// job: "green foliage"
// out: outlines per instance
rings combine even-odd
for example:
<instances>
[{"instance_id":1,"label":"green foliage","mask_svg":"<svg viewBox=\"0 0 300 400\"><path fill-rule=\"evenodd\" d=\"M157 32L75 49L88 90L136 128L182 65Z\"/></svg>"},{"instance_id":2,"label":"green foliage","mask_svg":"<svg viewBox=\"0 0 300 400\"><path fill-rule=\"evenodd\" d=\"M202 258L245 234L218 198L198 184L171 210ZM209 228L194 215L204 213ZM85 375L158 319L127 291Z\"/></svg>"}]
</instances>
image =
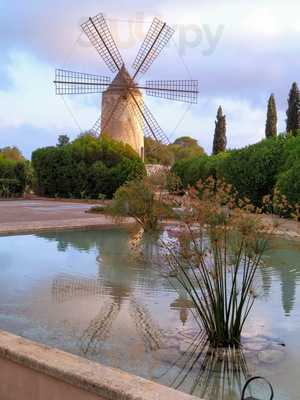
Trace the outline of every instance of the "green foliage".
<instances>
[{"instance_id":1,"label":"green foliage","mask_svg":"<svg viewBox=\"0 0 300 400\"><path fill-rule=\"evenodd\" d=\"M272 193L276 183L278 174L282 171L283 166L287 158L286 149L289 139L282 135L277 137L268 139L242 149L230 151L211 156L205 156L179 162L173 166L172 171L180 177L185 188L189 185L194 186L199 179L204 180L210 176L221 179L225 179L227 183L233 185L238 192L240 197L248 197L255 206L260 206L264 196ZM291 144L291 148L296 147Z\"/></svg>"},{"instance_id":2,"label":"green foliage","mask_svg":"<svg viewBox=\"0 0 300 400\"><path fill-rule=\"evenodd\" d=\"M73 142L62 146L41 148L32 153L32 162L36 178L36 190L39 194L51 197L99 198L100 194L110 198L118 188L128 180L132 179L145 173L144 164L130 146L111 140L106 137L97 138L91 135L86 134L81 136Z\"/></svg>"},{"instance_id":3,"label":"green foliage","mask_svg":"<svg viewBox=\"0 0 300 400\"><path fill-rule=\"evenodd\" d=\"M296 205L300 205L300 156L299 159L287 170L282 173L279 177L277 183L277 187L281 194L285 195L290 204Z\"/></svg>"},{"instance_id":4,"label":"green foliage","mask_svg":"<svg viewBox=\"0 0 300 400\"><path fill-rule=\"evenodd\" d=\"M300 182L299 178L300 170L299 168L300 164L300 135L295 136L291 136L287 138L284 148L283 159L284 157L284 163L281 169L281 173L279 174L276 186L280 193L282 195L286 196L287 200L292 206L297 204L300 205Z\"/></svg>"},{"instance_id":5,"label":"green foliage","mask_svg":"<svg viewBox=\"0 0 300 400\"><path fill-rule=\"evenodd\" d=\"M19 196L23 194L24 190L21 183L16 179L9 179L1 178L0 181L0 198L6 198L15 197Z\"/></svg>"},{"instance_id":6,"label":"green foliage","mask_svg":"<svg viewBox=\"0 0 300 400\"><path fill-rule=\"evenodd\" d=\"M269 99L268 104L267 116L265 132L266 138L274 137L277 136L277 114L275 98L273 94L272 94Z\"/></svg>"},{"instance_id":7,"label":"green foliage","mask_svg":"<svg viewBox=\"0 0 300 400\"><path fill-rule=\"evenodd\" d=\"M197 157L190 159L186 159L176 162L172 168L173 173L180 177L183 187L186 188L190 185L193 186L200 180L204 180L210 176L217 177L221 176L222 165L225 159L228 157L229 153L225 152L216 155L210 156L204 155L201 157Z\"/></svg>"},{"instance_id":8,"label":"green foliage","mask_svg":"<svg viewBox=\"0 0 300 400\"><path fill-rule=\"evenodd\" d=\"M253 206L246 201L242 210L230 185L226 185L223 181L217 181L210 179L197 185L202 195L196 190L192 188L186 192L182 202L183 212L180 217L183 223L176 234L176 240L171 245L162 239L162 244L166 254L166 267L169 275L177 279L180 286L194 306L194 315L212 347L240 347L242 331L257 296L255 292L255 278L257 271L261 264L261 258L267 247L267 242L263 232L266 228L262 223L258 215L249 213L249 208Z\"/></svg>"},{"instance_id":9,"label":"green foliage","mask_svg":"<svg viewBox=\"0 0 300 400\"><path fill-rule=\"evenodd\" d=\"M197 140L187 136L185 136L176 139L173 144L169 145L170 150L171 150L174 155L175 162L181 160L189 158L199 157L204 155L205 153L203 148L198 144Z\"/></svg>"},{"instance_id":10,"label":"green foliage","mask_svg":"<svg viewBox=\"0 0 300 400\"><path fill-rule=\"evenodd\" d=\"M295 82L294 81L290 90L288 101L288 109L286 113L287 117L286 122L286 131L287 133L291 133L296 136L298 130L300 129L300 94L297 83Z\"/></svg>"},{"instance_id":11,"label":"green foliage","mask_svg":"<svg viewBox=\"0 0 300 400\"><path fill-rule=\"evenodd\" d=\"M117 190L113 198L112 204L108 207L107 212L118 220L123 218L130 217L134 219L144 230L144 231L151 232L157 231L162 218L167 217L171 215L171 208L163 201L162 192L159 191L158 183L153 181L157 178L144 177L146 178L133 180L128 182Z\"/></svg>"},{"instance_id":12,"label":"green foliage","mask_svg":"<svg viewBox=\"0 0 300 400\"><path fill-rule=\"evenodd\" d=\"M240 150L235 150L231 152L229 157L224 160L220 174L227 182L233 185L241 197L247 197L256 206L261 206L262 198L271 193L276 183L277 176L284 162L283 152L285 140L282 136L277 138L272 138L244 148Z\"/></svg>"},{"instance_id":13,"label":"green foliage","mask_svg":"<svg viewBox=\"0 0 300 400\"><path fill-rule=\"evenodd\" d=\"M157 142L150 138L145 138L145 159L146 163L152 164L173 165L174 162L188 158L199 157L205 154L203 148L198 144L197 140L187 136L183 136L175 140L173 144L165 145Z\"/></svg>"},{"instance_id":14,"label":"green foliage","mask_svg":"<svg viewBox=\"0 0 300 400\"><path fill-rule=\"evenodd\" d=\"M8 147L10 146L0 149L0 156L3 156L5 159L17 161L23 161L25 160L21 152L16 146Z\"/></svg>"},{"instance_id":15,"label":"green foliage","mask_svg":"<svg viewBox=\"0 0 300 400\"><path fill-rule=\"evenodd\" d=\"M192 158L190 159L185 159L177 161L172 168L172 172L179 176L184 187L186 187L189 185L195 185L199 179L206 177L206 167L209 157L205 155L206 156Z\"/></svg>"},{"instance_id":16,"label":"green foliage","mask_svg":"<svg viewBox=\"0 0 300 400\"><path fill-rule=\"evenodd\" d=\"M154 140L150 138L145 138L144 142L145 146L145 162L148 164L172 165L174 161L174 155L168 145L165 145L161 143L158 143Z\"/></svg>"},{"instance_id":17,"label":"green foliage","mask_svg":"<svg viewBox=\"0 0 300 400\"><path fill-rule=\"evenodd\" d=\"M217 118L215 122L215 129L213 145L213 154L215 155L226 150L227 141L226 134L226 118L224 114L223 116L223 111L221 106L219 106L217 114Z\"/></svg>"},{"instance_id":18,"label":"green foliage","mask_svg":"<svg viewBox=\"0 0 300 400\"><path fill-rule=\"evenodd\" d=\"M60 147L66 145L70 143L70 140L68 136L66 135L59 135L58 140L57 146Z\"/></svg>"},{"instance_id":19,"label":"green foliage","mask_svg":"<svg viewBox=\"0 0 300 400\"><path fill-rule=\"evenodd\" d=\"M0 150L0 197L10 197L21 196L24 192L31 179L31 174L30 163L26 161L18 149L14 147L7 147Z\"/></svg>"}]
</instances>

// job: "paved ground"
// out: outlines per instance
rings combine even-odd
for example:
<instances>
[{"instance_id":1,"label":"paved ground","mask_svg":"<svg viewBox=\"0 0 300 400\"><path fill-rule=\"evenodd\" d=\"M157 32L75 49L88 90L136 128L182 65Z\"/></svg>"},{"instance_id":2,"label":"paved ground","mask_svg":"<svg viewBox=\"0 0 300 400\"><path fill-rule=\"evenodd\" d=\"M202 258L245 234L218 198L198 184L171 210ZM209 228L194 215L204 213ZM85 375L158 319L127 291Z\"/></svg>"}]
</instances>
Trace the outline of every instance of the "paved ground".
<instances>
[{"instance_id":1,"label":"paved ground","mask_svg":"<svg viewBox=\"0 0 300 400\"><path fill-rule=\"evenodd\" d=\"M37 231L48 230L73 229L100 227L108 227L117 225L112 219L104 215L97 215L84 212L92 206L91 203L49 200L15 200L13 201L0 201L0 234L28 233ZM276 228L274 233L282 236L286 236L292 238L300 238L300 223L295 221L282 219L274 217L263 216L265 222L275 223ZM129 219L124 223L129 223L134 222Z\"/></svg>"},{"instance_id":2,"label":"paved ground","mask_svg":"<svg viewBox=\"0 0 300 400\"><path fill-rule=\"evenodd\" d=\"M54 201L40 200L17 200L15 201L0 201L0 223L24 222L27 221L48 221L61 219L94 218L94 215L85 213L85 211L91 207L91 204Z\"/></svg>"},{"instance_id":3,"label":"paved ground","mask_svg":"<svg viewBox=\"0 0 300 400\"><path fill-rule=\"evenodd\" d=\"M101 215L88 214L84 212L93 205L86 203L78 203L63 201L33 200L16 200L14 201L0 201L0 233L32 232L41 230L74 228L87 227L92 227L108 225L110 226L114 224L111 218Z\"/></svg>"}]
</instances>

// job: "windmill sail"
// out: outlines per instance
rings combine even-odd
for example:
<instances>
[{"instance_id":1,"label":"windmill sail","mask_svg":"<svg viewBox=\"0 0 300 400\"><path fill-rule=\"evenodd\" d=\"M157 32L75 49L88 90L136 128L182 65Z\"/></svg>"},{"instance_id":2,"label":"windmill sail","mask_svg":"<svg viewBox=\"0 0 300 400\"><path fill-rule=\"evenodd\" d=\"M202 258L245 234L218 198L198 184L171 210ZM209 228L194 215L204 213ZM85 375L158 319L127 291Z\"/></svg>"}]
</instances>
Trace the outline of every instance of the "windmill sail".
<instances>
[{"instance_id":1,"label":"windmill sail","mask_svg":"<svg viewBox=\"0 0 300 400\"><path fill-rule=\"evenodd\" d=\"M83 30L89 39L91 43L97 51L111 72L116 72L122 68L123 62L122 57L118 49L108 26L102 14L99 14L92 18L91 17L84 23L81 26Z\"/></svg>"},{"instance_id":2,"label":"windmill sail","mask_svg":"<svg viewBox=\"0 0 300 400\"><path fill-rule=\"evenodd\" d=\"M111 81L110 77L89 74L78 72L71 71L60 69L56 69L55 74L55 80L54 80L56 92L57 95L85 94L94 93L101 93L106 90L109 85Z\"/></svg>"},{"instance_id":3,"label":"windmill sail","mask_svg":"<svg viewBox=\"0 0 300 400\"><path fill-rule=\"evenodd\" d=\"M154 61L159 55L163 49L167 44L171 38L175 30L173 29L165 23L161 21L157 18L154 19L147 34L134 62L133 67L136 71L135 76L139 73L144 74L150 67Z\"/></svg>"},{"instance_id":4,"label":"windmill sail","mask_svg":"<svg viewBox=\"0 0 300 400\"><path fill-rule=\"evenodd\" d=\"M170 143L168 138L149 109L146 105L142 98L137 98L131 93L132 98L135 102L130 104L132 112L136 117L146 137L150 137L158 142L164 144L168 144Z\"/></svg>"},{"instance_id":5,"label":"windmill sail","mask_svg":"<svg viewBox=\"0 0 300 400\"><path fill-rule=\"evenodd\" d=\"M145 89L147 95L177 101L189 103L197 103L198 93L198 81L194 80L156 80L154 81L146 81L146 85Z\"/></svg>"},{"instance_id":6,"label":"windmill sail","mask_svg":"<svg viewBox=\"0 0 300 400\"><path fill-rule=\"evenodd\" d=\"M138 85L134 79L140 74L144 74L151 66L171 39L175 30L157 18L154 19L133 63L134 73L131 77L126 69L122 58L103 14L99 14L94 17L91 17L81 25L90 42L112 73L117 73L113 81L108 77L69 71L60 69L56 70L55 85L57 95L75 94L102 93L102 103L101 116L96 122L90 131L97 135L104 133L115 140L129 145L144 159L144 136L150 137L159 143L168 144L169 139L160 126L154 116L144 102L142 90L148 95L166 99L189 103L196 103L198 94L198 82L194 80L149 80L143 85Z\"/></svg>"}]
</instances>

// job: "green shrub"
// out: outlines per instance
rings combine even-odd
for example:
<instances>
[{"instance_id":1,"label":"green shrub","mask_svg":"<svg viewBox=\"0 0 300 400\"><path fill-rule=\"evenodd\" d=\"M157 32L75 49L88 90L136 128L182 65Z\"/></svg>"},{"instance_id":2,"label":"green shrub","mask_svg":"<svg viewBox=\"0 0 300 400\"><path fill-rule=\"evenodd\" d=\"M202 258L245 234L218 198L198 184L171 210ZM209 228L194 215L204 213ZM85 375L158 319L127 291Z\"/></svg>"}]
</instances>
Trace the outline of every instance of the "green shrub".
<instances>
[{"instance_id":1,"label":"green shrub","mask_svg":"<svg viewBox=\"0 0 300 400\"><path fill-rule=\"evenodd\" d=\"M48 147L36 150L32 155L32 163L35 174L35 190L38 194L51 197L80 198L99 198L100 194L105 196L111 198L117 188L129 180L141 176L145 173L144 165L138 156L130 146L111 140L106 137L97 138L87 134L80 137L71 143L58 147Z\"/></svg>"},{"instance_id":2,"label":"green shrub","mask_svg":"<svg viewBox=\"0 0 300 400\"><path fill-rule=\"evenodd\" d=\"M182 183L185 188L189 185L193 185L206 174L206 165L208 161L209 157L205 155L204 156L187 159L183 159L176 162L173 166L171 171L175 174L180 177Z\"/></svg>"},{"instance_id":3,"label":"green shrub","mask_svg":"<svg viewBox=\"0 0 300 400\"><path fill-rule=\"evenodd\" d=\"M10 197L21 196L23 195L27 185L30 183L30 166L29 162L24 159L20 160L13 159L8 157L7 155L0 152L0 197Z\"/></svg>"},{"instance_id":4,"label":"green shrub","mask_svg":"<svg viewBox=\"0 0 300 400\"><path fill-rule=\"evenodd\" d=\"M182 183L185 188L190 185L190 186L194 186L199 180L204 180L211 176L216 178L221 177L222 174L220 173L224 160L228 157L229 153L225 152L217 155L210 156L204 155L200 157L196 157L189 159L184 159L176 162L172 168L172 173L173 173L180 177Z\"/></svg>"},{"instance_id":5,"label":"green shrub","mask_svg":"<svg viewBox=\"0 0 300 400\"><path fill-rule=\"evenodd\" d=\"M223 179L234 187L242 199L246 197L256 206L261 206L264 196L272 194L276 184L278 176L289 168L294 164L296 160L300 160L300 137L288 137L280 134L278 137L265 140L238 150L234 150L221 153L211 156L204 156L191 159L182 160L174 164L172 171L181 178L183 186L194 185L200 180L204 181L207 177L211 176L217 179ZM283 188L282 182L280 187Z\"/></svg>"},{"instance_id":6,"label":"green shrub","mask_svg":"<svg viewBox=\"0 0 300 400\"><path fill-rule=\"evenodd\" d=\"M157 184L156 179L152 177L144 177L143 179L139 179L128 182L119 188L114 195L112 203L106 210L108 214L115 218L117 221L129 217L133 218L143 229L144 231L153 232L159 230L162 219L173 216L171 206L164 201L162 193L163 188L160 188Z\"/></svg>"},{"instance_id":7,"label":"green shrub","mask_svg":"<svg viewBox=\"0 0 300 400\"><path fill-rule=\"evenodd\" d=\"M24 191L24 189L21 183L16 179L10 179L0 178L0 198L18 197L22 195Z\"/></svg>"},{"instance_id":8,"label":"green shrub","mask_svg":"<svg viewBox=\"0 0 300 400\"><path fill-rule=\"evenodd\" d=\"M286 196L287 199L290 204L295 205L297 204L300 205L300 156L299 159L287 170L280 174L277 183L277 187L282 195Z\"/></svg>"},{"instance_id":9,"label":"green shrub","mask_svg":"<svg viewBox=\"0 0 300 400\"><path fill-rule=\"evenodd\" d=\"M256 206L260 206L264 196L272 193L277 180L277 176L281 169L284 162L283 151L286 138L280 137L263 140L256 144L248 146L240 150L236 150L231 152L229 157L224 160L220 173L227 182L233 185L238 192L240 197L247 197Z\"/></svg>"}]
</instances>

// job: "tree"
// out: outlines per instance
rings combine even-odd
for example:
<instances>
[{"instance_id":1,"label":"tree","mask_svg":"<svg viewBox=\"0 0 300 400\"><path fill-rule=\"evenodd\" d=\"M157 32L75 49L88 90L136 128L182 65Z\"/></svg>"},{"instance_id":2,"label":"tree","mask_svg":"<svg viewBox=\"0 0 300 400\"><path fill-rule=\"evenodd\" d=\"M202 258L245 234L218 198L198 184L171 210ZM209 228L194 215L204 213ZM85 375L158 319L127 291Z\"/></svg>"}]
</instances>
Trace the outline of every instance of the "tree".
<instances>
[{"instance_id":1,"label":"tree","mask_svg":"<svg viewBox=\"0 0 300 400\"><path fill-rule=\"evenodd\" d=\"M217 118L215 122L215 129L213 145L213 154L215 155L226 150L227 141L226 134L226 118L224 114L223 116L223 111L221 106L219 106L217 114Z\"/></svg>"},{"instance_id":2,"label":"tree","mask_svg":"<svg viewBox=\"0 0 300 400\"><path fill-rule=\"evenodd\" d=\"M198 144L197 140L188 136L184 136L176 139L173 144L169 145L170 150L171 150L174 155L175 162L179 161L180 160L186 159L203 156L205 153L203 148Z\"/></svg>"},{"instance_id":3,"label":"tree","mask_svg":"<svg viewBox=\"0 0 300 400\"><path fill-rule=\"evenodd\" d=\"M197 140L188 136L183 136L178 138L174 141L175 146L176 145L178 145L182 147L188 148L195 147L199 147Z\"/></svg>"},{"instance_id":4,"label":"tree","mask_svg":"<svg viewBox=\"0 0 300 400\"><path fill-rule=\"evenodd\" d=\"M275 137L277 136L277 115L276 104L274 94L271 94L268 103L267 117L265 130L265 134L266 138Z\"/></svg>"},{"instance_id":5,"label":"tree","mask_svg":"<svg viewBox=\"0 0 300 400\"><path fill-rule=\"evenodd\" d=\"M300 128L300 96L298 86L296 82L294 82L289 93L288 104L288 109L286 113L287 117L286 122L286 129L287 133L291 133L295 136Z\"/></svg>"},{"instance_id":6,"label":"tree","mask_svg":"<svg viewBox=\"0 0 300 400\"><path fill-rule=\"evenodd\" d=\"M149 138L145 138L144 142L145 148L145 162L148 164L153 164L172 165L174 161L174 156L169 146L158 142L153 139Z\"/></svg>"},{"instance_id":7,"label":"tree","mask_svg":"<svg viewBox=\"0 0 300 400\"><path fill-rule=\"evenodd\" d=\"M58 140L57 146L60 147L64 146L70 143L70 140L68 136L63 134L64 135L59 135Z\"/></svg>"},{"instance_id":8,"label":"tree","mask_svg":"<svg viewBox=\"0 0 300 400\"><path fill-rule=\"evenodd\" d=\"M17 147L13 146L12 147L8 146L7 147L1 148L0 151L0 155L4 157L5 159L17 161L24 161L24 158L21 152Z\"/></svg>"}]
</instances>

